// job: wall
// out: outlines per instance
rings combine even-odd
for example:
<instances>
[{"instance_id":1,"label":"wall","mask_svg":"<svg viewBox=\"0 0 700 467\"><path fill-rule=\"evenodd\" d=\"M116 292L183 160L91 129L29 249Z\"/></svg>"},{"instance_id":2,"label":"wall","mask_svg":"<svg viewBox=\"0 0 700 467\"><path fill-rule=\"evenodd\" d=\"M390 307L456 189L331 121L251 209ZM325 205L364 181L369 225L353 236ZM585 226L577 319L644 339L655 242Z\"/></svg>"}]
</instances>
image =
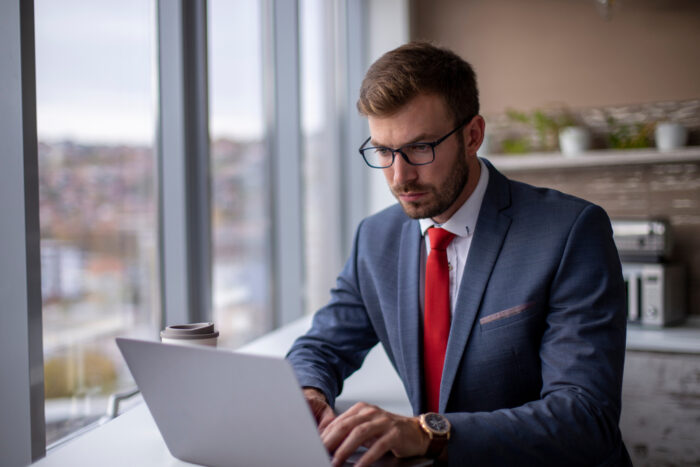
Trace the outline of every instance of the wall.
<instances>
[{"instance_id":1,"label":"wall","mask_svg":"<svg viewBox=\"0 0 700 467\"><path fill-rule=\"evenodd\" d=\"M692 0L622 0L620 8L608 22L597 13L594 0L412 0L411 15L411 38L433 40L454 50L474 65L479 78L483 114L499 113L510 107L524 110L565 104L571 107L605 106L669 100L682 100L700 97L700 56L697 46L700 42L700 2Z\"/></svg>"}]
</instances>

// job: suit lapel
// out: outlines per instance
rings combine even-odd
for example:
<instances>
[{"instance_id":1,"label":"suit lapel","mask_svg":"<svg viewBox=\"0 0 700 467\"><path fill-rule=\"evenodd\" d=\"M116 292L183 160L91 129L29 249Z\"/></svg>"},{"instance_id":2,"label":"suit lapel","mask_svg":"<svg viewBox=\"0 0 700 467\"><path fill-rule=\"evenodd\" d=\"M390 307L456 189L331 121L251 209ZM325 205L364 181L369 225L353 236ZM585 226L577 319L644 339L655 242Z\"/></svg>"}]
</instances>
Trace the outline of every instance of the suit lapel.
<instances>
[{"instance_id":1,"label":"suit lapel","mask_svg":"<svg viewBox=\"0 0 700 467\"><path fill-rule=\"evenodd\" d=\"M400 249L398 271L398 286L397 295L399 332L398 337L400 343L403 360L403 372L405 376L405 385L414 413L419 413L422 397L421 375L422 371L420 353L422 340L420 320L419 294L420 280L420 252L422 236L417 221L410 220L404 223L400 240Z\"/></svg>"},{"instance_id":2,"label":"suit lapel","mask_svg":"<svg viewBox=\"0 0 700 467\"><path fill-rule=\"evenodd\" d=\"M485 160L490 179L481 207L459 291L458 298L452 320L441 384L440 399L440 411L444 413L459 365L481 303L482 297L511 222L511 218L501 211L510 205L510 189L507 179L494 168L489 162Z\"/></svg>"}]
</instances>

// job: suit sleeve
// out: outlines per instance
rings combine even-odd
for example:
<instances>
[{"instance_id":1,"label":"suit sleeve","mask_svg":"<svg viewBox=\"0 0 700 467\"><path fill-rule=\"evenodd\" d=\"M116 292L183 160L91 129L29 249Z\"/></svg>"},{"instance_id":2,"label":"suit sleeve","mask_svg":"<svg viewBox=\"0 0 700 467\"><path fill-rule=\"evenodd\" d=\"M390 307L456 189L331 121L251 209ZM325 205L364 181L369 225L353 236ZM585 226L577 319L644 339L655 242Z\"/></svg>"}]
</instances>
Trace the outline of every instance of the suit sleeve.
<instances>
[{"instance_id":1,"label":"suit sleeve","mask_svg":"<svg viewBox=\"0 0 700 467\"><path fill-rule=\"evenodd\" d=\"M296 340L287 355L287 359L292 365L300 385L318 388L324 393L330 405L334 407L336 397L342 390L344 380L360 367L370 349L379 341L367 314L361 296L357 274L357 266L358 244L363 223L361 223L357 231L352 252L337 280L336 288L331 290L331 299L327 305L315 313L311 328L307 333Z\"/></svg>"},{"instance_id":2,"label":"suit sleeve","mask_svg":"<svg viewBox=\"0 0 700 467\"><path fill-rule=\"evenodd\" d=\"M449 465L618 465L628 463L618 426L626 328L625 295L619 259L613 242L609 219L601 208L591 205L583 209L571 228L550 288L548 316L539 352L541 364L542 386L539 399L518 407L486 412L445 414L454 427L448 448Z\"/></svg>"}]
</instances>

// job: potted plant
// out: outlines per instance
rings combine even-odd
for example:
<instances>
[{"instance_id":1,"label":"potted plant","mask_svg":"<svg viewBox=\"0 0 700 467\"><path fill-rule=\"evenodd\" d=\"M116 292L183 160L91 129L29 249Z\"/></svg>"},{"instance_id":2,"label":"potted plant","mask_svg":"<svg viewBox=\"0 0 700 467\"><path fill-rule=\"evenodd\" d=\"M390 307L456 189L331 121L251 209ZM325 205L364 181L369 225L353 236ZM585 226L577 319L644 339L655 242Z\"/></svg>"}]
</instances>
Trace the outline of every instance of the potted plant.
<instances>
[{"instance_id":1,"label":"potted plant","mask_svg":"<svg viewBox=\"0 0 700 467\"><path fill-rule=\"evenodd\" d=\"M587 128L580 126L568 111L562 111L558 114L550 115L541 110L535 110L530 114L510 109L506 113L511 120L532 127L536 136L536 150L547 151L555 151L558 145L565 155L574 154L590 148L590 133ZM503 144L505 152L524 152L530 150L529 141L525 138L512 138L504 140Z\"/></svg>"},{"instance_id":2,"label":"potted plant","mask_svg":"<svg viewBox=\"0 0 700 467\"><path fill-rule=\"evenodd\" d=\"M654 123L641 123L629 124L621 123L611 116L607 116L607 122L610 130L607 138L609 147L615 149L627 149L646 148L651 147L651 140L654 130Z\"/></svg>"}]
</instances>

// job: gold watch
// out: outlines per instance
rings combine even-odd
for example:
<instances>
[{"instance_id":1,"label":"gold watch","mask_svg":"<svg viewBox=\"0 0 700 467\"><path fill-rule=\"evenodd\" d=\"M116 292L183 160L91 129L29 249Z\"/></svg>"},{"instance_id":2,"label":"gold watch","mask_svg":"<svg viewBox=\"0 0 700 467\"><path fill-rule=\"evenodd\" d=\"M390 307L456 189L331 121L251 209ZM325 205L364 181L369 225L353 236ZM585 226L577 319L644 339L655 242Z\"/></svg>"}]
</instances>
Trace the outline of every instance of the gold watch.
<instances>
[{"instance_id":1,"label":"gold watch","mask_svg":"<svg viewBox=\"0 0 700 467\"><path fill-rule=\"evenodd\" d=\"M447 444L450 437L451 425L447 418L440 414L429 412L419 416L419 420L421 428L430 437L430 443L425 457L436 458L440 455Z\"/></svg>"}]
</instances>

